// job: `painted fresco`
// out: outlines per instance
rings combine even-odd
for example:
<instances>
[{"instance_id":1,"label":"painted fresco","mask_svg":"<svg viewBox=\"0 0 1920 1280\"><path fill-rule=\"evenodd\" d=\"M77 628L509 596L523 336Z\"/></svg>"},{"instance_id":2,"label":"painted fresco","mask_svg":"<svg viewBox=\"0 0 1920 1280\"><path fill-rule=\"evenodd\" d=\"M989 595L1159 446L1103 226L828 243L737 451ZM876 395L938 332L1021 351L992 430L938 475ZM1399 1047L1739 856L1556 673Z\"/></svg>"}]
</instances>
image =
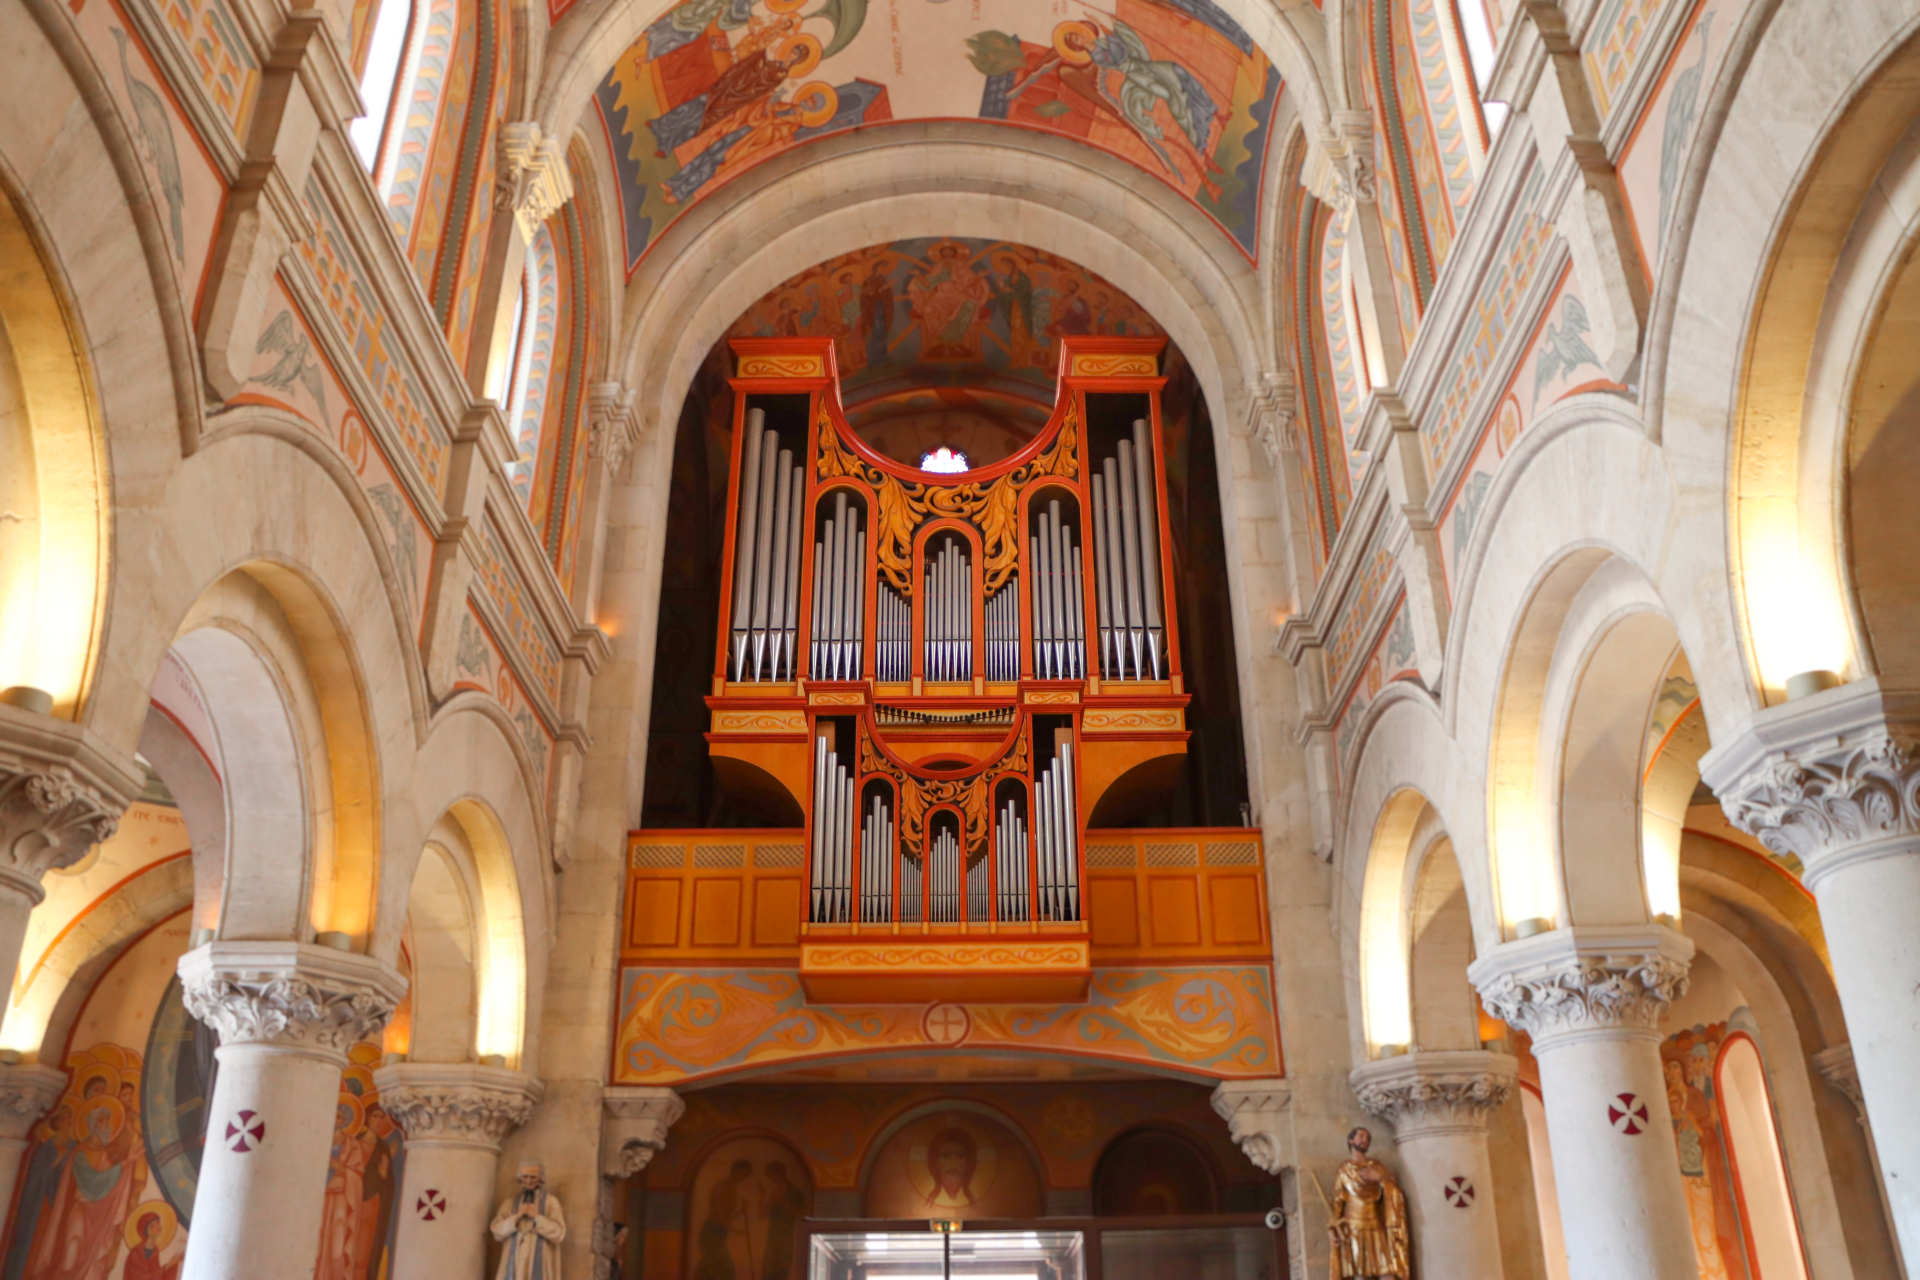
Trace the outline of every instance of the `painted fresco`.
<instances>
[{"instance_id":1,"label":"painted fresco","mask_svg":"<svg viewBox=\"0 0 1920 1280\"><path fill-rule=\"evenodd\" d=\"M1726 1022L1695 1026L1668 1037L1661 1046L1661 1059L1674 1126L1685 1198L1702 1280L1753 1280L1744 1245L1745 1233L1740 1220L1731 1154L1717 1095L1716 1066L1727 1031Z\"/></svg>"},{"instance_id":2,"label":"painted fresco","mask_svg":"<svg viewBox=\"0 0 1920 1280\"><path fill-rule=\"evenodd\" d=\"M728 1140L709 1152L693 1184L688 1202L689 1220L686 1280L801 1280L805 1263L799 1251L799 1225L812 1211L812 1190L805 1165L790 1148L775 1139L755 1136Z\"/></svg>"},{"instance_id":3,"label":"painted fresco","mask_svg":"<svg viewBox=\"0 0 1920 1280\"><path fill-rule=\"evenodd\" d=\"M1574 395L1590 392L1626 395L1626 388L1608 378L1590 341L1591 321L1570 269L1565 270L1553 297L1547 302L1526 357L1521 361L1480 438L1479 446L1440 521L1440 543L1450 594L1457 589L1457 577L1493 485L1495 475L1524 432L1557 403Z\"/></svg>"},{"instance_id":4,"label":"painted fresco","mask_svg":"<svg viewBox=\"0 0 1920 1280\"><path fill-rule=\"evenodd\" d=\"M929 1005L830 1006L806 1003L796 973L771 969L677 971L627 966L622 973L613 1082L621 1084L674 1083L751 1068L770 1068L810 1059L955 1047L955 1040L932 1040L926 1027ZM968 1005L965 1048L1114 1059L1218 1078L1270 1076L1280 1068L1268 970L1254 966L1237 968L1170 968L1143 970L1095 970L1087 1003L1067 1005Z\"/></svg>"},{"instance_id":5,"label":"painted fresco","mask_svg":"<svg viewBox=\"0 0 1920 1280\"><path fill-rule=\"evenodd\" d=\"M754 303L732 326L727 337L829 337L834 340L847 419L867 442L886 453L884 419L902 427L901 419L957 411L1001 422L1017 447L1038 432L1053 411L1061 336L1157 336L1162 332L1150 315L1115 284L1061 257L1012 242L947 237L901 240L844 254L799 273ZM978 463L1006 455L969 454Z\"/></svg>"},{"instance_id":6,"label":"painted fresco","mask_svg":"<svg viewBox=\"0 0 1920 1280\"><path fill-rule=\"evenodd\" d=\"M1649 279L1656 275L1666 235L1675 214L1685 170L1716 77L1746 7L1745 0L1700 0L1691 14L1650 103L1623 148L1619 166L1623 195Z\"/></svg>"},{"instance_id":7,"label":"painted fresco","mask_svg":"<svg viewBox=\"0 0 1920 1280\"><path fill-rule=\"evenodd\" d=\"M205 1116L217 1076L217 1036L185 1011L175 970L190 940L190 915L180 911L138 939L102 974L76 1019L65 1060L70 1079L63 1095L31 1132L10 1234L0 1259L0 1280L177 1280L184 1257L205 1138ZM398 1130L379 1108L370 1069L380 1061L380 1045L355 1045L343 1080L317 1280L384 1280L390 1270L400 1166Z\"/></svg>"},{"instance_id":8,"label":"painted fresco","mask_svg":"<svg viewBox=\"0 0 1920 1280\"><path fill-rule=\"evenodd\" d=\"M685 208L754 164L814 138L896 119L981 119L1066 135L1122 156L1190 198L1254 257L1268 129L1281 84L1278 70L1213 0L1115 0L1111 6L1066 0L1041 8L1026 0L974 0L965 6L932 0L894 0L883 21L864 0L838 0L802 14L802 0L684 0L655 21L618 60L595 94L623 188L623 224L629 271Z\"/></svg>"},{"instance_id":9,"label":"painted fresco","mask_svg":"<svg viewBox=\"0 0 1920 1280\"><path fill-rule=\"evenodd\" d=\"M865 1209L868 1217L909 1219L1036 1218L1044 1214L1044 1194L1038 1174L1021 1141L1002 1123L970 1110L941 1110L911 1120L890 1137L874 1157Z\"/></svg>"},{"instance_id":10,"label":"painted fresco","mask_svg":"<svg viewBox=\"0 0 1920 1280\"><path fill-rule=\"evenodd\" d=\"M207 147L185 121L185 115L166 78L115 0L71 0L58 11L68 14L101 70L101 79L127 127L141 173L150 186L155 211L183 297L197 310L227 187ZM250 100L241 85L234 84L233 112L243 112ZM253 86L250 82L243 87L248 96ZM169 25L179 29L169 14Z\"/></svg>"}]
</instances>

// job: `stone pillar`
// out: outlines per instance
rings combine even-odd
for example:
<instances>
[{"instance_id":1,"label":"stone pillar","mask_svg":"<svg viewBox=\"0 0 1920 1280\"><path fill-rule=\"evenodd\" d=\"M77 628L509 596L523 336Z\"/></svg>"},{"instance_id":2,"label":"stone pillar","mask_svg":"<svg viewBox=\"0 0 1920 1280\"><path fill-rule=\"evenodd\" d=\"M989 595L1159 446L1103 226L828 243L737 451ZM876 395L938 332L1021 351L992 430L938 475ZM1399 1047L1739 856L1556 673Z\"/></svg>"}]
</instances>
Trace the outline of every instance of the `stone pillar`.
<instances>
[{"instance_id":1,"label":"stone pillar","mask_svg":"<svg viewBox=\"0 0 1920 1280\"><path fill-rule=\"evenodd\" d=\"M1920 794L1920 694L1883 690L1869 678L1756 712L1742 732L1701 758L1701 772L1734 825L1755 836L1776 855L1799 860L1802 878L1816 898L1893 1224L1909 1271L1920 1268L1920 1101L1912 1087L1912 1065L1920 1055Z\"/></svg>"},{"instance_id":2,"label":"stone pillar","mask_svg":"<svg viewBox=\"0 0 1920 1280\"><path fill-rule=\"evenodd\" d=\"M1686 937L1659 925L1566 927L1497 946L1474 962L1468 973L1490 1012L1532 1036L1555 1167L1572 1280L1697 1280L1698 1274L1660 1057L1658 1021L1671 1002L1684 992L1693 945Z\"/></svg>"},{"instance_id":3,"label":"stone pillar","mask_svg":"<svg viewBox=\"0 0 1920 1280\"><path fill-rule=\"evenodd\" d=\"M17 969L31 911L45 898L40 880L48 870L68 867L116 831L118 818L144 784L143 771L132 761L115 759L91 732L74 724L0 702L0 970L10 983ZM0 999L0 1018L4 1018L7 1001Z\"/></svg>"},{"instance_id":4,"label":"stone pillar","mask_svg":"<svg viewBox=\"0 0 1920 1280\"><path fill-rule=\"evenodd\" d=\"M45 1066L16 1063L0 1066L0 1206L12 1206L23 1156L29 1144L32 1129L65 1090L67 1072Z\"/></svg>"},{"instance_id":5,"label":"stone pillar","mask_svg":"<svg viewBox=\"0 0 1920 1280\"><path fill-rule=\"evenodd\" d=\"M391 967L368 956L306 944L270 941L215 941L184 955L178 965L186 1008L220 1035L219 1072L207 1114L208 1128L184 1270L185 1280L311 1280L317 1251L341 1073L351 1046L379 1035L404 991L405 983Z\"/></svg>"},{"instance_id":6,"label":"stone pillar","mask_svg":"<svg viewBox=\"0 0 1920 1280\"><path fill-rule=\"evenodd\" d=\"M381 1103L405 1133L404 1179L396 1209L399 1216L392 1280L484 1280L489 1223L492 1216L500 1142L507 1133L528 1119L543 1090L540 1080L519 1072L467 1064L395 1063L374 1072Z\"/></svg>"},{"instance_id":7,"label":"stone pillar","mask_svg":"<svg viewBox=\"0 0 1920 1280\"><path fill-rule=\"evenodd\" d=\"M1488 1151L1488 1125L1493 1113L1509 1100L1517 1075L1517 1064L1511 1056L1479 1051L1409 1053L1364 1064L1351 1072L1350 1081L1362 1108L1393 1126L1412 1223L1417 1275L1446 1279L1501 1280L1504 1274L1492 1167Z\"/></svg>"}]
</instances>

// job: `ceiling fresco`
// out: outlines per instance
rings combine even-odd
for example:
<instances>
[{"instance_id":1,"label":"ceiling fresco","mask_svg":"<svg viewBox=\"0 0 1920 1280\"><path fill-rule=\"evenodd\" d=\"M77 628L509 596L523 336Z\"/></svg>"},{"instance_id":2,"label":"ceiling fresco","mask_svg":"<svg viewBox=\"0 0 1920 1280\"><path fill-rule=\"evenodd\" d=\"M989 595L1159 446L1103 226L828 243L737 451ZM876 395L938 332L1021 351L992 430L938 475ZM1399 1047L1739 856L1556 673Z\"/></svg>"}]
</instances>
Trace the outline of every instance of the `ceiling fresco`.
<instances>
[{"instance_id":1,"label":"ceiling fresco","mask_svg":"<svg viewBox=\"0 0 1920 1280\"><path fill-rule=\"evenodd\" d=\"M978 466L1014 453L1043 427L1053 407L1060 337L1070 335L1161 335L1147 310L1106 279L1058 256L1013 242L942 237L904 240L864 248L806 269L766 294L735 322L726 337L831 337L835 342L848 421L872 447L903 462L918 463L923 450L943 444L962 450Z\"/></svg>"},{"instance_id":2,"label":"ceiling fresco","mask_svg":"<svg viewBox=\"0 0 1920 1280\"><path fill-rule=\"evenodd\" d=\"M669 224L692 204L761 160L823 135L896 120L981 119L1071 136L1122 157L1177 190L1218 222L1251 259L1256 251L1266 146L1282 78L1244 31L1211 0L947 0L832 0L802 12L814 0L685 0L658 18L617 61L594 95L621 182L623 232L630 272Z\"/></svg>"}]
</instances>

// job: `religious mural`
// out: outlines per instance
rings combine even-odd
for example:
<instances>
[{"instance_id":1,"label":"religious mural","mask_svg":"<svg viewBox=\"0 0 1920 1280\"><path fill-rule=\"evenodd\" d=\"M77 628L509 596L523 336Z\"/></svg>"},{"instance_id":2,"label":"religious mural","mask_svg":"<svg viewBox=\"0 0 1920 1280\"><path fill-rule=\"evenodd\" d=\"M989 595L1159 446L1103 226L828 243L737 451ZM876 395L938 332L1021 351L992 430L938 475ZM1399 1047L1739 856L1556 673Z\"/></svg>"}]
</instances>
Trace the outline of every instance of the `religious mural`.
<instances>
[{"instance_id":1,"label":"religious mural","mask_svg":"<svg viewBox=\"0 0 1920 1280\"><path fill-rule=\"evenodd\" d=\"M618 60L595 94L623 189L622 215L629 271L686 207L754 164L813 138L895 119L981 119L1066 135L1120 155L1175 188L1222 225L1251 259L1255 255L1266 144L1281 77L1245 32L1212 0L1114 0L1111 6L1068 0L1041 9L1026 0L976 0L965 6L935 0L897 0L889 21L869 21L869 0L834 0L802 14L803 0L683 0L656 20ZM912 22L901 21L899 6L914 7Z\"/></svg>"},{"instance_id":2,"label":"religious mural","mask_svg":"<svg viewBox=\"0 0 1920 1280\"><path fill-rule=\"evenodd\" d=\"M911 1120L890 1137L875 1157L869 1184L866 1209L869 1217L906 1219L1033 1218L1045 1214L1044 1196L1039 1176L1021 1141L1001 1122L972 1110L941 1110Z\"/></svg>"},{"instance_id":3,"label":"religious mural","mask_svg":"<svg viewBox=\"0 0 1920 1280\"><path fill-rule=\"evenodd\" d=\"M812 1189L805 1165L789 1147L769 1137L742 1137L722 1143L707 1156L694 1182L688 1203L691 1216L686 1280L800 1280L805 1268L798 1250L800 1221L811 1213Z\"/></svg>"},{"instance_id":4,"label":"religious mural","mask_svg":"<svg viewBox=\"0 0 1920 1280\"><path fill-rule=\"evenodd\" d=\"M735 322L726 337L829 337L834 340L847 419L871 445L886 432L879 421L959 411L1005 424L1016 448L1043 427L1052 410L1061 336L1158 336L1161 331L1148 313L1113 283L1059 256L1012 242L946 237L903 240L864 248L810 267L763 296ZM995 460L971 450L976 462Z\"/></svg>"},{"instance_id":5,"label":"religious mural","mask_svg":"<svg viewBox=\"0 0 1920 1280\"><path fill-rule=\"evenodd\" d=\"M184 1009L175 968L189 941L190 917L184 911L163 922L129 947L101 977L77 1018L65 1064L70 1076L63 1096L30 1133L11 1234L0 1257L0 1280L177 1280L182 1267L206 1134L207 1108L217 1074L217 1037ZM380 1062L381 1045L356 1044L343 1077L316 1280L384 1280L390 1273L400 1169L400 1132L380 1109L370 1070Z\"/></svg>"},{"instance_id":6,"label":"religious mural","mask_svg":"<svg viewBox=\"0 0 1920 1280\"><path fill-rule=\"evenodd\" d=\"M1700 1267L1701 1280L1755 1280L1746 1255L1731 1156L1718 1093L1716 1069L1728 1028L1724 1021L1706 1025L1698 1024L1668 1037L1661 1046L1661 1056L1677 1143L1688 1214Z\"/></svg>"}]
</instances>

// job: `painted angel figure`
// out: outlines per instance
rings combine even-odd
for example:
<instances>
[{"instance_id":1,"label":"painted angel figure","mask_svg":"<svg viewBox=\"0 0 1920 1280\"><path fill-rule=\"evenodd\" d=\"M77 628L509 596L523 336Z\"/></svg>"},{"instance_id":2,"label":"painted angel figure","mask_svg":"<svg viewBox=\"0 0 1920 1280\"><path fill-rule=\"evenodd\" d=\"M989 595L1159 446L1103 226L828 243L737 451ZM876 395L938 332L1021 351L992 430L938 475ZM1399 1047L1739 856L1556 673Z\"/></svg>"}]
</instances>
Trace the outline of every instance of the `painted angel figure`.
<instances>
[{"instance_id":1,"label":"painted angel figure","mask_svg":"<svg viewBox=\"0 0 1920 1280\"><path fill-rule=\"evenodd\" d=\"M501 1204L490 1226L491 1235L505 1245L495 1280L561 1280L560 1246L567 1232L562 1205L545 1187L544 1165L531 1161L520 1166L517 1177L522 1190Z\"/></svg>"}]
</instances>

